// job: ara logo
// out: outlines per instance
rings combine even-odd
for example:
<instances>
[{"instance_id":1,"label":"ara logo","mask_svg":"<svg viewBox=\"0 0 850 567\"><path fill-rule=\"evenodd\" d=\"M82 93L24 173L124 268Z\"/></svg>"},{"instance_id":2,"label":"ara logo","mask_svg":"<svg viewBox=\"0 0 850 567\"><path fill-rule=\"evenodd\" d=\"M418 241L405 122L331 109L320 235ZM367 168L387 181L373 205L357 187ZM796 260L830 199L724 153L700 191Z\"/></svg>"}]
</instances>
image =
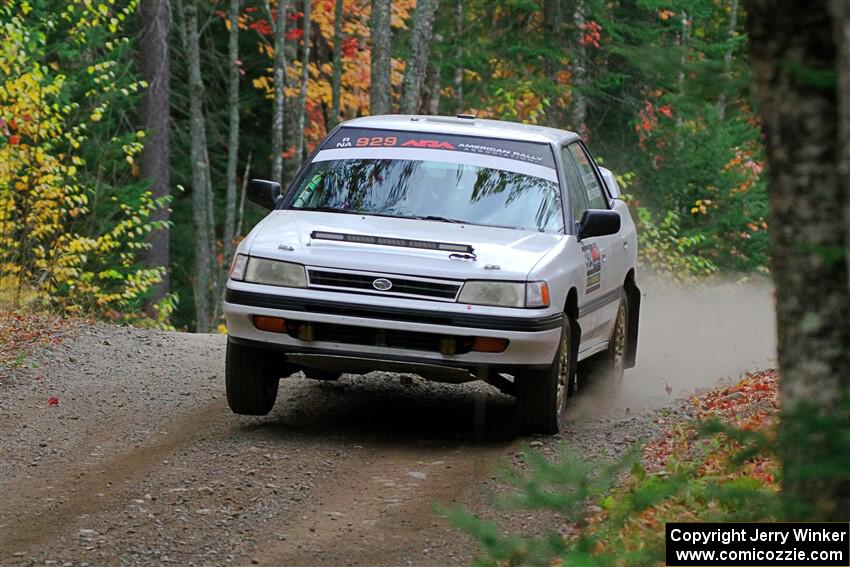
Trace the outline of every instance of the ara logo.
<instances>
[{"instance_id":1,"label":"ara logo","mask_svg":"<svg viewBox=\"0 0 850 567\"><path fill-rule=\"evenodd\" d=\"M434 149L441 149L454 150L455 146L450 143L445 141L441 142L436 140L430 140L427 139L423 140L409 140L403 143L401 147L412 147Z\"/></svg>"},{"instance_id":2,"label":"ara logo","mask_svg":"<svg viewBox=\"0 0 850 567\"><path fill-rule=\"evenodd\" d=\"M379 291L389 291L393 286L392 282L385 278L376 278L372 283L374 288Z\"/></svg>"}]
</instances>

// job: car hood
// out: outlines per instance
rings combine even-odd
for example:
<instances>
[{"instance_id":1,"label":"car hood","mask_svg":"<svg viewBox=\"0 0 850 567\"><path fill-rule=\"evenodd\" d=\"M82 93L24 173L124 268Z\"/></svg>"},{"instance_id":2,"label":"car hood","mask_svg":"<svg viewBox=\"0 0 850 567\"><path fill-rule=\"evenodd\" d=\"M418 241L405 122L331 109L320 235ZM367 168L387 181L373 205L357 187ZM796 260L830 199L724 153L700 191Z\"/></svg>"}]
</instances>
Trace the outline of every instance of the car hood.
<instances>
[{"instance_id":1,"label":"car hood","mask_svg":"<svg viewBox=\"0 0 850 567\"><path fill-rule=\"evenodd\" d=\"M401 274L464 279L525 280L532 269L544 255L561 241L565 236L537 232L432 221L309 211L282 210L272 212L254 229L249 251L250 255L301 263L312 266ZM353 242L344 242L312 238L313 231L469 245L474 249L475 259L450 258L451 252Z\"/></svg>"}]
</instances>

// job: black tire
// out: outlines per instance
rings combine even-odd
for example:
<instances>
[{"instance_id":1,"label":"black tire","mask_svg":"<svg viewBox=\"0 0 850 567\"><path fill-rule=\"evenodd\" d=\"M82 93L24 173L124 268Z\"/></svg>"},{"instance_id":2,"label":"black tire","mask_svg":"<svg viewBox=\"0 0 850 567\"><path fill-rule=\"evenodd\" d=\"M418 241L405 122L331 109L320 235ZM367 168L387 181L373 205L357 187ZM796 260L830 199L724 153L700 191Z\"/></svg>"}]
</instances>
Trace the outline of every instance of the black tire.
<instances>
[{"instance_id":1,"label":"black tire","mask_svg":"<svg viewBox=\"0 0 850 567\"><path fill-rule=\"evenodd\" d=\"M280 375L277 355L270 351L232 343L229 338L227 343L225 376L227 400L230 408L234 413L244 415L267 415L274 406L277 395Z\"/></svg>"},{"instance_id":2,"label":"black tire","mask_svg":"<svg viewBox=\"0 0 850 567\"><path fill-rule=\"evenodd\" d=\"M585 367L588 381L594 385L599 385L607 389L615 389L621 386L627 357L628 342L629 308L628 294L623 294L619 305L611 338L608 349L586 361Z\"/></svg>"},{"instance_id":3,"label":"black tire","mask_svg":"<svg viewBox=\"0 0 850 567\"><path fill-rule=\"evenodd\" d=\"M333 371L323 370L311 368L303 368L304 376L310 379L325 381L336 381L341 377L342 373Z\"/></svg>"},{"instance_id":4,"label":"black tire","mask_svg":"<svg viewBox=\"0 0 850 567\"><path fill-rule=\"evenodd\" d=\"M541 433L546 434L559 433L566 410L566 402L575 387L575 356L572 338L574 324L568 317L562 330L560 345L553 361L548 368L538 371L529 371L515 377L519 426L523 434Z\"/></svg>"}]
</instances>

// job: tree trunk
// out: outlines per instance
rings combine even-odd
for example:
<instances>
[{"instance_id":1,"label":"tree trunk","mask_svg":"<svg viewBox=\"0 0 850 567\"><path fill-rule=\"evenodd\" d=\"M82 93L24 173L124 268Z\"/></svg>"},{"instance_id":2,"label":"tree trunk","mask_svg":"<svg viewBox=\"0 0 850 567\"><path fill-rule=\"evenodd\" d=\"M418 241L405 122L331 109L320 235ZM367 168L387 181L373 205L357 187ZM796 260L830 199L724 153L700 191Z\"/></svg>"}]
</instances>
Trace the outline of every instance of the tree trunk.
<instances>
[{"instance_id":1,"label":"tree trunk","mask_svg":"<svg viewBox=\"0 0 850 567\"><path fill-rule=\"evenodd\" d=\"M739 0L732 0L728 31L728 40L729 44L724 55L724 75L729 78L733 53L735 45L735 35L737 28L737 24L739 5ZM721 120L725 117L726 101L726 96L722 93L719 97L717 105L718 114Z\"/></svg>"},{"instance_id":2,"label":"tree trunk","mask_svg":"<svg viewBox=\"0 0 850 567\"><path fill-rule=\"evenodd\" d=\"M391 96L392 92L391 77L391 0L372 0L370 24L371 30L371 68L370 91L370 115L388 114L391 110Z\"/></svg>"},{"instance_id":3,"label":"tree trunk","mask_svg":"<svg viewBox=\"0 0 850 567\"><path fill-rule=\"evenodd\" d=\"M342 56L341 49L343 37L343 29L342 27L344 16L343 8L344 0L336 0L335 5L334 28L333 57L332 86L332 103L328 131L336 126L340 120L340 106L341 86L342 64Z\"/></svg>"},{"instance_id":4,"label":"tree trunk","mask_svg":"<svg viewBox=\"0 0 850 567\"><path fill-rule=\"evenodd\" d=\"M279 0L276 15L276 22L274 26L274 50L275 54L273 75L274 79L274 91L272 129L272 180L284 185L284 163L283 159L284 145L285 113L286 61L285 52L286 10L287 0Z\"/></svg>"},{"instance_id":5,"label":"tree trunk","mask_svg":"<svg viewBox=\"0 0 850 567\"><path fill-rule=\"evenodd\" d=\"M677 79L677 88L679 100L685 100L685 70L687 66L689 57L691 22L687 11L682 11L681 20L682 29L679 42L681 51L680 60L680 68ZM678 150L682 149L684 141L682 135L684 113L677 111L675 122L676 126L675 143Z\"/></svg>"},{"instance_id":6,"label":"tree trunk","mask_svg":"<svg viewBox=\"0 0 850 567\"><path fill-rule=\"evenodd\" d=\"M208 332L210 323L211 264L209 234L209 205L208 200L209 166L207 159L205 118L203 112L203 101L205 94L200 65L200 54L196 8L194 2L190 0L183 7L186 28L183 35L189 75L190 111L190 133L191 141L190 156L192 172L192 192L193 220L195 232L195 276L193 288L194 294L197 332Z\"/></svg>"},{"instance_id":7,"label":"tree trunk","mask_svg":"<svg viewBox=\"0 0 850 567\"><path fill-rule=\"evenodd\" d=\"M405 69L403 85L403 95L400 107L401 112L405 114L416 114L420 107L423 81L427 69L433 22L438 0L417 0L413 27L410 44L410 53Z\"/></svg>"},{"instance_id":8,"label":"tree trunk","mask_svg":"<svg viewBox=\"0 0 850 567\"><path fill-rule=\"evenodd\" d=\"M440 68L436 65L432 63L428 65L425 83L423 86L423 97L419 112L425 113L431 115L437 115L439 112L439 105L441 93L440 76Z\"/></svg>"},{"instance_id":9,"label":"tree trunk","mask_svg":"<svg viewBox=\"0 0 850 567\"><path fill-rule=\"evenodd\" d=\"M297 121L297 139L295 156L296 160L295 170L298 170L304 157L305 145L305 133L304 135L305 123L307 89L309 78L309 68L311 45L310 47L311 25L311 0L304 0L303 22L303 43L302 76L301 80Z\"/></svg>"},{"instance_id":10,"label":"tree trunk","mask_svg":"<svg viewBox=\"0 0 850 567\"><path fill-rule=\"evenodd\" d=\"M225 222L223 239L224 259L224 266L222 278L226 278L227 268L233 252L233 242L235 238L235 230L237 198L237 174L240 128L239 96L240 68L238 42L239 33L238 20L240 5L240 0L230 0L229 19L230 24L229 37L228 62L229 68L228 85L229 132L226 176L227 180Z\"/></svg>"},{"instance_id":11,"label":"tree trunk","mask_svg":"<svg viewBox=\"0 0 850 567\"><path fill-rule=\"evenodd\" d=\"M454 84L454 98L455 114L459 114L463 112L464 107L463 102L463 76L464 70L462 62L464 55L463 43L464 39L462 38L463 30L463 0L456 0L455 9L455 41L458 46L456 55L458 62L455 67L453 80Z\"/></svg>"},{"instance_id":12,"label":"tree trunk","mask_svg":"<svg viewBox=\"0 0 850 567\"><path fill-rule=\"evenodd\" d=\"M834 33L838 47L838 56L839 108L840 123L839 127L840 143L839 164L838 171L842 173L843 185L846 188L850 187L850 4L845 0L832 0L830 7L834 26ZM845 257L848 263L848 288L850 288L850 196L845 201L846 233L846 240Z\"/></svg>"},{"instance_id":13,"label":"tree trunk","mask_svg":"<svg viewBox=\"0 0 850 567\"><path fill-rule=\"evenodd\" d=\"M586 48L581 42L577 40L575 52L572 59L571 71L573 84L572 97L571 125L574 130L584 136L586 132L587 107L588 105L586 96L582 89L586 86L587 60ZM585 25L584 0L577 0L573 16L577 37L581 40Z\"/></svg>"},{"instance_id":14,"label":"tree trunk","mask_svg":"<svg viewBox=\"0 0 850 567\"><path fill-rule=\"evenodd\" d=\"M169 51L171 16L170 0L142 0L139 6L140 32L139 48L140 52L139 63L142 78L148 83L148 88L142 99L140 109L141 123L146 132L145 144L139 162L141 178L150 180L150 190L154 199L170 195L169 133L170 107L170 66ZM166 269L162 283L155 288L150 299L151 304L164 297L169 291L170 254L169 249L169 229L165 227L152 232L148 241L152 247L147 251L146 264L152 267L162 266ZM164 207L151 214L151 220L168 222L170 215L170 207Z\"/></svg>"},{"instance_id":15,"label":"tree trunk","mask_svg":"<svg viewBox=\"0 0 850 567\"><path fill-rule=\"evenodd\" d=\"M551 85L556 89L558 85L558 77L561 67L559 60L554 54L559 53L562 48L563 38L561 0L544 0L543 9L544 30L546 35L546 43L553 52L553 56L547 56L544 60L544 71ZM546 121L549 126L559 127L563 119L562 110L555 104L551 104L546 111Z\"/></svg>"},{"instance_id":16,"label":"tree trunk","mask_svg":"<svg viewBox=\"0 0 850 567\"><path fill-rule=\"evenodd\" d=\"M841 416L841 402L850 387L850 288L848 284L848 226L846 217L850 171L840 169L839 124L846 124L849 89L839 94L835 78L848 69L839 70L837 38L846 43L847 25L846 0L834 0L844 22L831 21L827 6L830 0L815 0L799 4L775 0L748 0L747 9L755 92L760 101L767 152L771 224L772 270L776 289L778 337L778 357L781 376L782 417L781 432L788 435L800 430L796 410L805 402L826 416ZM788 503L804 502L813 507L806 519L846 521L850 503L850 482L822 474L812 475L812 470L824 456L834 456L829 449L830 435L823 431L810 431L806 438L782 445L783 495ZM847 43L840 48L846 57ZM845 107L839 112L839 97ZM845 31L831 35L832 29Z\"/></svg>"}]
</instances>

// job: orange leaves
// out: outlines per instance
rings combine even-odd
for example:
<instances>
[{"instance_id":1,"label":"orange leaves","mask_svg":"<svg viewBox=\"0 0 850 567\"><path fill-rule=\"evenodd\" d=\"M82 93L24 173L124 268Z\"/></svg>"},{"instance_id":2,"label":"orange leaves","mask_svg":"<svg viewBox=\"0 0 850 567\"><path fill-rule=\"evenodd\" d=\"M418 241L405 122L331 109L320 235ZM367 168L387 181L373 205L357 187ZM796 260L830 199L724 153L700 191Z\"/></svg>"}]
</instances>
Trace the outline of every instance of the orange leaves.
<instances>
[{"instance_id":1,"label":"orange leaves","mask_svg":"<svg viewBox=\"0 0 850 567\"><path fill-rule=\"evenodd\" d=\"M771 413L778 405L777 375L775 370L767 370L749 375L735 385L712 391L700 400L700 418L717 417L726 422L742 427L759 428L772 419Z\"/></svg>"},{"instance_id":2,"label":"orange leaves","mask_svg":"<svg viewBox=\"0 0 850 567\"><path fill-rule=\"evenodd\" d=\"M579 43L584 46L590 46L598 49L601 48L602 27L599 23L593 20L590 20L579 25L579 27L582 33Z\"/></svg>"},{"instance_id":3,"label":"orange leaves","mask_svg":"<svg viewBox=\"0 0 850 567\"><path fill-rule=\"evenodd\" d=\"M0 311L0 384L17 367L25 363L26 357L34 351L61 343L62 336L74 328L74 324L68 320L29 308L21 311ZM4 282L0 280L0 298L9 291L4 288Z\"/></svg>"},{"instance_id":4,"label":"orange leaves","mask_svg":"<svg viewBox=\"0 0 850 567\"><path fill-rule=\"evenodd\" d=\"M344 0L342 29L343 33L341 54L342 64L340 110L343 118L369 114L370 61L369 30L370 7L357 0ZM314 62L310 64L306 104L308 119L305 134L308 147L314 146L327 132L322 107L330 108L332 95L331 88L332 64L320 65ZM332 46L334 38L334 1L325 0L314 3L311 19L316 38ZM415 7L415 0L395 0L392 4L391 27L398 29L407 29L407 23ZM272 35L272 27L262 16L262 11L246 7L244 14L247 27L265 36ZM302 12L290 12L287 16L289 24L286 36L287 41L300 43L303 37L303 28L300 22L303 17ZM287 70L290 88L286 91L289 97L297 96L301 79L301 62L296 60L289 63ZM274 89L270 67L266 74L252 79L253 86L264 92L267 98L272 98ZM393 62L392 82L396 85L400 84L404 67L403 60L395 58ZM275 51L269 41L264 39L258 42L258 50L272 60Z\"/></svg>"}]
</instances>

